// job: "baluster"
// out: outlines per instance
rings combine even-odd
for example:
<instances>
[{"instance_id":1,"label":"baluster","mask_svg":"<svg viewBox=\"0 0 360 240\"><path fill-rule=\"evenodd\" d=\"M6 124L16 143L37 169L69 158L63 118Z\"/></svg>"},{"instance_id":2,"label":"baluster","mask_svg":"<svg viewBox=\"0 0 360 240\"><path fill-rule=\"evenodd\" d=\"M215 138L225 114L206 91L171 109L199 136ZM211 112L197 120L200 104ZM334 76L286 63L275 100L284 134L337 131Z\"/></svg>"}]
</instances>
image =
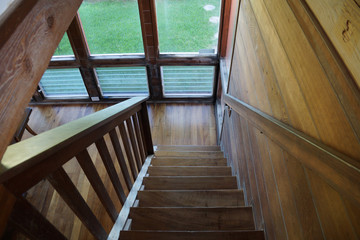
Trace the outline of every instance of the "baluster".
<instances>
[{"instance_id":1,"label":"baluster","mask_svg":"<svg viewBox=\"0 0 360 240\"><path fill-rule=\"evenodd\" d=\"M139 123L137 113L133 115L133 119L134 127L136 135L138 141L138 145L140 149L140 151L142 163L144 163L146 157L144 148L143 141L140 130L139 125Z\"/></svg>"},{"instance_id":2,"label":"baluster","mask_svg":"<svg viewBox=\"0 0 360 240\"><path fill-rule=\"evenodd\" d=\"M107 234L106 232L83 198L63 168L62 167L57 170L48 176L48 180L63 199L79 218L90 232L98 239L107 239Z\"/></svg>"},{"instance_id":3,"label":"baluster","mask_svg":"<svg viewBox=\"0 0 360 240\"><path fill-rule=\"evenodd\" d=\"M130 147L129 139L123 122L119 124L119 128L121 137L124 147L126 153L130 166L133 175L134 181L137 177L137 171Z\"/></svg>"},{"instance_id":4,"label":"baluster","mask_svg":"<svg viewBox=\"0 0 360 240\"><path fill-rule=\"evenodd\" d=\"M140 111L141 119L141 121L143 129L142 130L144 134L144 138L143 138L146 145L147 152L147 155L153 154L154 152L153 148L153 144L152 140L151 133L150 125L148 115L147 106L146 102L141 103L142 107Z\"/></svg>"},{"instance_id":5,"label":"baluster","mask_svg":"<svg viewBox=\"0 0 360 240\"><path fill-rule=\"evenodd\" d=\"M6 228L6 224L10 216L14 205L16 200L16 197L1 184L0 187L0 233L0 240Z\"/></svg>"},{"instance_id":6,"label":"baluster","mask_svg":"<svg viewBox=\"0 0 360 240\"><path fill-rule=\"evenodd\" d=\"M95 143L98 150L100 154L102 160L108 173L115 190L117 194L122 205L124 204L126 200L126 196L123 189L119 178L114 165L111 157L105 142L104 138L102 138Z\"/></svg>"},{"instance_id":7,"label":"baluster","mask_svg":"<svg viewBox=\"0 0 360 240\"><path fill-rule=\"evenodd\" d=\"M137 115L139 120L139 124L140 132L142 140L142 145L144 149L145 154L146 156L148 155L147 152L148 152L147 149L147 143L144 141L146 141L145 139L144 130L143 130L144 128L142 124L143 124L143 123L140 111L136 113L138 114Z\"/></svg>"},{"instance_id":8,"label":"baluster","mask_svg":"<svg viewBox=\"0 0 360 240\"><path fill-rule=\"evenodd\" d=\"M133 124L132 123L131 118L128 118L126 121L127 128L128 130L131 143L133 151L136 161L139 172L140 171L142 166L141 158L139 153L139 149L136 141Z\"/></svg>"},{"instance_id":9,"label":"baluster","mask_svg":"<svg viewBox=\"0 0 360 240\"><path fill-rule=\"evenodd\" d=\"M44 240L51 239L58 240L56 239L63 240L67 238L60 232L33 206L24 198L18 198L15 203L14 207L9 220L14 226L31 239L42 239Z\"/></svg>"},{"instance_id":10,"label":"baluster","mask_svg":"<svg viewBox=\"0 0 360 240\"><path fill-rule=\"evenodd\" d=\"M96 193L106 210L110 217L113 222L115 222L118 216L117 211L103 183L89 154L87 150L83 150L83 151L76 155L76 157L80 165L88 179L91 185L94 189Z\"/></svg>"},{"instance_id":11,"label":"baluster","mask_svg":"<svg viewBox=\"0 0 360 240\"><path fill-rule=\"evenodd\" d=\"M115 129L114 129L109 132L109 133L114 149L123 175L127 186L129 190L130 191L132 187L132 182L128 169L125 158L122 151L118 137Z\"/></svg>"}]
</instances>

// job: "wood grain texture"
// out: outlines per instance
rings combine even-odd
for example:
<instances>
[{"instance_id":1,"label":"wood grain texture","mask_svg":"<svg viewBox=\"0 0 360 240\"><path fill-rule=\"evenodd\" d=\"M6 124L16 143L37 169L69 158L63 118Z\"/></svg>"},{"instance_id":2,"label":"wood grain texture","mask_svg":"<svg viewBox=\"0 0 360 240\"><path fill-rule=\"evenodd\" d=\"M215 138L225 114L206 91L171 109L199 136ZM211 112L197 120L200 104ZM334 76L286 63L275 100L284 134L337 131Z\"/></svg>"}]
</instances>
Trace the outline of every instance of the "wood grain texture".
<instances>
[{"instance_id":1,"label":"wood grain texture","mask_svg":"<svg viewBox=\"0 0 360 240\"><path fill-rule=\"evenodd\" d=\"M229 167L205 167L201 166L197 167L183 166L171 167L161 166L155 167L157 166L150 166L148 170L149 177L150 176L231 176L231 168Z\"/></svg>"},{"instance_id":2,"label":"wood grain texture","mask_svg":"<svg viewBox=\"0 0 360 240\"><path fill-rule=\"evenodd\" d=\"M333 0L329 1L319 0L321 1L306 0L306 2L314 13L326 33L337 50L353 76L359 88L360 86L360 72L358 66L360 62L360 49L359 45L360 35L360 23L359 19L360 13L360 3L356 0L345 0L337 1Z\"/></svg>"},{"instance_id":3,"label":"wood grain texture","mask_svg":"<svg viewBox=\"0 0 360 240\"><path fill-rule=\"evenodd\" d=\"M20 18L22 15L21 23L15 21L10 24L6 21L1 23L9 25L9 29L15 28L5 42L1 44L0 55L3 57L0 63L1 80L0 84L1 100L0 116L2 124L0 128L2 133L0 144L0 157L2 157L22 117L18 112L26 107L42 76L55 50L67 28L75 15L82 1L81 0L73 1L69 0L63 1L52 1L42 0L32 4L25 5L28 11L28 14L19 14ZM14 100L16 95L16 101Z\"/></svg>"},{"instance_id":4,"label":"wood grain texture","mask_svg":"<svg viewBox=\"0 0 360 240\"><path fill-rule=\"evenodd\" d=\"M178 158L162 157L152 158L152 163L150 163L154 166L226 166L228 161L224 158L215 159L197 158Z\"/></svg>"},{"instance_id":5,"label":"wood grain texture","mask_svg":"<svg viewBox=\"0 0 360 240\"><path fill-rule=\"evenodd\" d=\"M244 196L242 190L210 190L194 191L184 190L180 191L164 190L161 191L157 190L144 190L138 192L139 206L142 207L215 207L238 206L244 206Z\"/></svg>"},{"instance_id":6,"label":"wood grain texture","mask_svg":"<svg viewBox=\"0 0 360 240\"><path fill-rule=\"evenodd\" d=\"M251 230L254 229L253 217L250 207L239 207L217 208L169 208L165 207L157 208L147 208L137 207L131 209L129 217L132 219L131 229L136 230L193 230L239 230L239 228Z\"/></svg>"},{"instance_id":7,"label":"wood grain texture","mask_svg":"<svg viewBox=\"0 0 360 240\"><path fill-rule=\"evenodd\" d=\"M221 177L177 177L171 176L169 177L145 177L144 180L145 189L148 190L204 190L225 189L237 189L237 185L236 178L231 176Z\"/></svg>"},{"instance_id":8,"label":"wood grain texture","mask_svg":"<svg viewBox=\"0 0 360 240\"><path fill-rule=\"evenodd\" d=\"M220 239L229 240L261 240L265 239L263 231L248 231L242 230L244 231L208 231L204 232L186 231L173 231L169 232L161 231L122 231L120 235L121 239L127 240L134 239L160 240L166 240L170 239L175 240L181 240L185 239L190 240L216 240Z\"/></svg>"}]
</instances>

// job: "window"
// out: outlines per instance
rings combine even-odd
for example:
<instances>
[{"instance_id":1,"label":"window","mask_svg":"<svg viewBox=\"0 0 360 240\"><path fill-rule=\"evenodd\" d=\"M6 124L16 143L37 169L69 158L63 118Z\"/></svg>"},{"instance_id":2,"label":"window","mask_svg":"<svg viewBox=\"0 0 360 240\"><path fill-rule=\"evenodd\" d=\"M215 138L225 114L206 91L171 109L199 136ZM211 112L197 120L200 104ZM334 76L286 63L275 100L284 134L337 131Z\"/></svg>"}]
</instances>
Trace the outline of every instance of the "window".
<instances>
[{"instance_id":1,"label":"window","mask_svg":"<svg viewBox=\"0 0 360 240\"><path fill-rule=\"evenodd\" d=\"M70 44L69 39L67 33L65 33L55 52L53 56L60 56L67 55L71 55L73 56L74 54Z\"/></svg>"},{"instance_id":2,"label":"window","mask_svg":"<svg viewBox=\"0 0 360 240\"><path fill-rule=\"evenodd\" d=\"M147 76L145 67L109 67L105 68L97 68L96 71L100 85L101 90L104 97L113 97L120 96L124 97L139 96L145 96L149 95Z\"/></svg>"},{"instance_id":3,"label":"window","mask_svg":"<svg viewBox=\"0 0 360 240\"><path fill-rule=\"evenodd\" d=\"M214 78L214 74L215 70L213 66L164 66L160 68L162 72L163 90L164 96L169 97L201 97L210 96L213 94Z\"/></svg>"},{"instance_id":4,"label":"window","mask_svg":"<svg viewBox=\"0 0 360 240\"><path fill-rule=\"evenodd\" d=\"M140 53L144 53L144 52L138 6L137 0L116 1L110 0L85 0L79 9L79 13L83 26L85 34L90 50L91 54L113 54Z\"/></svg>"},{"instance_id":5,"label":"window","mask_svg":"<svg viewBox=\"0 0 360 240\"><path fill-rule=\"evenodd\" d=\"M81 76L79 69L48 69L44 74L41 80L39 85L45 97L50 98L56 98L77 97L87 97L88 95Z\"/></svg>"},{"instance_id":6,"label":"window","mask_svg":"<svg viewBox=\"0 0 360 240\"><path fill-rule=\"evenodd\" d=\"M209 0L205 1L201 0L156 0L156 9L158 26L159 44L160 52L164 53L179 52L186 53L184 52L214 54L217 52L219 26L220 10L221 0Z\"/></svg>"}]
</instances>

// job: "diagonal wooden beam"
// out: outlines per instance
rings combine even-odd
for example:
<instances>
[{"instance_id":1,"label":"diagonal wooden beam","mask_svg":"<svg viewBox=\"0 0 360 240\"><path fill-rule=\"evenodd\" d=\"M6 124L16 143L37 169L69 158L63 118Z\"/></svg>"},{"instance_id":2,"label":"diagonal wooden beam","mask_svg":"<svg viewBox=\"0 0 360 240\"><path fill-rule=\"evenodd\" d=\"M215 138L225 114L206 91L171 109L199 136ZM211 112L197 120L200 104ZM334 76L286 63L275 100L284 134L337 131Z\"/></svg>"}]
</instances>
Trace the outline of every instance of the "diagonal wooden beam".
<instances>
[{"instance_id":1,"label":"diagonal wooden beam","mask_svg":"<svg viewBox=\"0 0 360 240\"><path fill-rule=\"evenodd\" d=\"M27 4L28 1L23 0L15 7L4 13L0 21L0 29L8 29L14 28L5 35L5 40L1 34L0 47L0 123L0 158L2 157L21 119L23 111L29 102L53 54L81 4L82 0L43 0L31 1L31 4ZM21 8L20 20L10 16L15 16Z\"/></svg>"}]
</instances>

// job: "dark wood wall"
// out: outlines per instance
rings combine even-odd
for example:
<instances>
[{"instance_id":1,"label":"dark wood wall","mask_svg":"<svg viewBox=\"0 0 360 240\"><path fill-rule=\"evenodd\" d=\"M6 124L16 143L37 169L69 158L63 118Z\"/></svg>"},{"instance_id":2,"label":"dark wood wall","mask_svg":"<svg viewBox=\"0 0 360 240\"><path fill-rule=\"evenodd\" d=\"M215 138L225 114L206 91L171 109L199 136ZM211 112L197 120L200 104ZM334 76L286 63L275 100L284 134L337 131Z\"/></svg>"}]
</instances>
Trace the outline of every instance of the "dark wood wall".
<instances>
[{"instance_id":1,"label":"dark wood wall","mask_svg":"<svg viewBox=\"0 0 360 240\"><path fill-rule=\"evenodd\" d=\"M359 83L360 75L354 65L360 66L359 23L360 9L358 1L348 0L241 0L229 79L229 89L227 93L306 135L315 142L344 155L349 161L337 160L353 170L348 171L315 157L310 159L296 148L288 147L289 143L282 140L269 131L265 131L255 123L251 117L226 108L220 142L239 180L239 185L245 190L247 204L254 206L257 228L266 230L267 239L360 239L360 202L356 193L348 190L342 182L342 178L353 177L352 187L359 190L360 182L359 168L360 164L360 102Z\"/></svg>"}]
</instances>

